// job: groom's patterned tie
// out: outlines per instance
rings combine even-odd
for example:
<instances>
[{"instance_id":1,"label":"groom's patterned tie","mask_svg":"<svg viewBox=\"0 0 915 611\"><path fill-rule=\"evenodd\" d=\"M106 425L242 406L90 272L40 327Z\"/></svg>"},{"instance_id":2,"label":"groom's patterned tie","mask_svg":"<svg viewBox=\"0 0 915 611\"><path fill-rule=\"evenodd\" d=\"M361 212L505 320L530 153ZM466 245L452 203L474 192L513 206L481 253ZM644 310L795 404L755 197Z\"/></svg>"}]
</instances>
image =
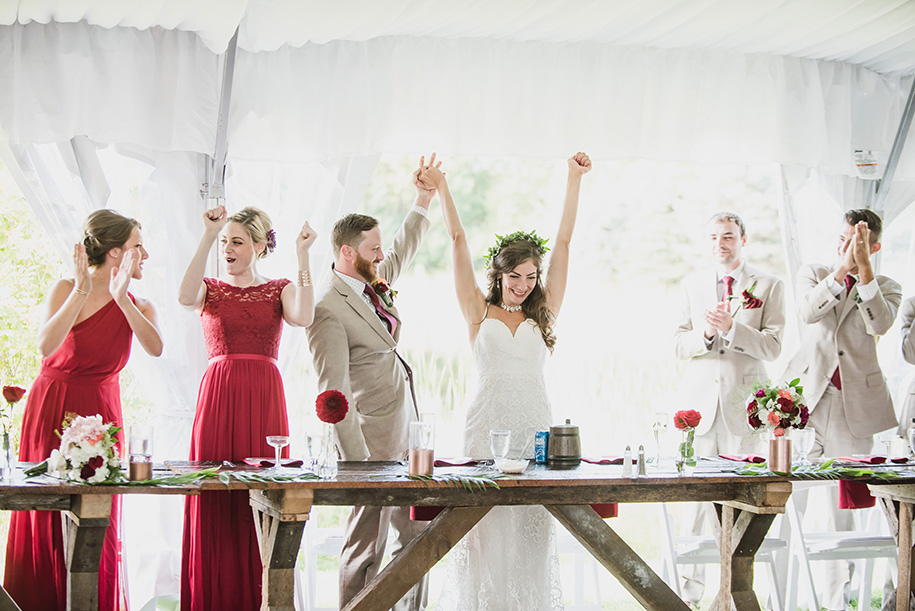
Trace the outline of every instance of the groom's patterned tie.
<instances>
[{"instance_id":1,"label":"groom's patterned tie","mask_svg":"<svg viewBox=\"0 0 915 611\"><path fill-rule=\"evenodd\" d=\"M377 314L388 331L393 335L398 323L397 324L397 319L385 310L383 308L377 295L370 285L366 284L364 288L364 292L370 299L374 307Z\"/></svg>"},{"instance_id":2,"label":"groom's patterned tie","mask_svg":"<svg viewBox=\"0 0 915 611\"><path fill-rule=\"evenodd\" d=\"M842 388L841 383L839 368L837 367L831 379L832 384L839 390ZM849 295L856 281L854 277L848 274L845 279L846 294Z\"/></svg>"}]
</instances>

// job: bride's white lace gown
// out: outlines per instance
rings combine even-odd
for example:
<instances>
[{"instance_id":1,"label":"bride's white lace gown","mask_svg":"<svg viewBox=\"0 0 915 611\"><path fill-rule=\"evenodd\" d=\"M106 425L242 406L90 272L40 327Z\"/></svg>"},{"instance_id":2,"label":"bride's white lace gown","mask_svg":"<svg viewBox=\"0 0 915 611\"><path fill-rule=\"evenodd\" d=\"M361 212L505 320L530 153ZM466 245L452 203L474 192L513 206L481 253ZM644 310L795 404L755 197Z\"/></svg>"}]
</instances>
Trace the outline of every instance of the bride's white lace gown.
<instances>
[{"instance_id":1,"label":"bride's white lace gown","mask_svg":"<svg viewBox=\"0 0 915 611\"><path fill-rule=\"evenodd\" d=\"M555 546L553 518L542 506L527 507L494 507L453 549L449 558L448 579L436 610L473 611L534 611L563 609L558 560ZM488 436L491 429L512 431L510 456L519 454L537 431L548 430L553 419L542 375L547 351L539 330L531 319L523 322L513 336L509 328L498 319L485 318L472 348L478 375L478 392L468 408L464 442L465 455L480 458L492 457ZM532 443L526 453L526 458L534 455Z\"/></svg>"}]
</instances>

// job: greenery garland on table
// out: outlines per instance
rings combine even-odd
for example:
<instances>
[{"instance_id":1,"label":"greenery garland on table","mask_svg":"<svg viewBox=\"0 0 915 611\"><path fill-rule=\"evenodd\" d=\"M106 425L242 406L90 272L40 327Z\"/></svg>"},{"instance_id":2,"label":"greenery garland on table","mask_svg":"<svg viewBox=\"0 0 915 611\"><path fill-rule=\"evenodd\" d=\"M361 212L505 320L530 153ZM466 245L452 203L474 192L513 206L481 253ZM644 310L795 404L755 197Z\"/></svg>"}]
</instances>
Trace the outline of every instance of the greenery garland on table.
<instances>
[{"instance_id":1,"label":"greenery garland on table","mask_svg":"<svg viewBox=\"0 0 915 611\"><path fill-rule=\"evenodd\" d=\"M310 481L321 479L312 473L278 474L249 472L245 471L220 471L221 467L214 467L192 472L158 477L148 480L129 480L119 473L117 478L112 481L98 484L91 484L80 481L64 480L79 485L141 486L184 486L210 479L218 479L228 487L233 480L243 483L249 488L256 483L280 483L296 481ZM25 477L30 478L44 475L47 471L47 461L44 461L24 471Z\"/></svg>"},{"instance_id":2,"label":"greenery garland on table","mask_svg":"<svg viewBox=\"0 0 915 611\"><path fill-rule=\"evenodd\" d=\"M792 467L790 475L802 479L837 479L853 477L869 477L877 479L892 479L899 476L896 472L855 467L843 467L833 466L834 459L830 459L818 465L796 465ZM732 472L741 475L786 475L783 473L777 473L769 470L766 462L762 462L733 468Z\"/></svg>"},{"instance_id":3,"label":"greenery garland on table","mask_svg":"<svg viewBox=\"0 0 915 611\"><path fill-rule=\"evenodd\" d=\"M438 482L450 487L458 485L471 492L489 487L501 489L496 479L511 479L503 474L494 475L490 474L465 475L455 474L443 474L441 475L407 475L409 479L420 481L424 483L428 488L428 482Z\"/></svg>"}]
</instances>

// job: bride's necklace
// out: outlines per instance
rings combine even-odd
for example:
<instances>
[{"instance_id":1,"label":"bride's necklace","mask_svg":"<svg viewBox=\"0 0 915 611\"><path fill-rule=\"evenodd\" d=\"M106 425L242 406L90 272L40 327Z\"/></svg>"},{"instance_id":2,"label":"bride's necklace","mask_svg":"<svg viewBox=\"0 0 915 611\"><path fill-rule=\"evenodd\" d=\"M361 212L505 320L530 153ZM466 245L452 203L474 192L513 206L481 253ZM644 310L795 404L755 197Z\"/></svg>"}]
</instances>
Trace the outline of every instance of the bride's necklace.
<instances>
[{"instance_id":1,"label":"bride's necklace","mask_svg":"<svg viewBox=\"0 0 915 611\"><path fill-rule=\"evenodd\" d=\"M499 306L508 312L513 313L520 311L522 309L522 305L518 305L510 306L504 304L504 303L500 302Z\"/></svg>"}]
</instances>

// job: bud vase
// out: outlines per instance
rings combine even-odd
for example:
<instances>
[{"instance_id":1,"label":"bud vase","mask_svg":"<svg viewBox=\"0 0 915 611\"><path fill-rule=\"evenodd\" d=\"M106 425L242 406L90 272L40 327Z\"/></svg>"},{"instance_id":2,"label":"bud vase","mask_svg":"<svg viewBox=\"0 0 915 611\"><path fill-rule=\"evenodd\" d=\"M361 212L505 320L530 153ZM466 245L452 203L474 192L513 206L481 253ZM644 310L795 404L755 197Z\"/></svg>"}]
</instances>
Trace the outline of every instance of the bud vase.
<instances>
[{"instance_id":1,"label":"bud vase","mask_svg":"<svg viewBox=\"0 0 915 611\"><path fill-rule=\"evenodd\" d=\"M770 436L769 441L769 453L767 466L769 470L776 473L790 473L792 466L792 447L791 440L787 433L779 437Z\"/></svg>"},{"instance_id":2,"label":"bud vase","mask_svg":"<svg viewBox=\"0 0 915 611\"><path fill-rule=\"evenodd\" d=\"M11 442L9 433L3 433L0 439L0 468L0 479L5 482L9 482L12 477L12 470L16 467L16 462Z\"/></svg>"},{"instance_id":3,"label":"bud vase","mask_svg":"<svg viewBox=\"0 0 915 611\"><path fill-rule=\"evenodd\" d=\"M697 464L697 460L695 455L694 442L695 430L691 428L681 430L681 441L679 445L676 460L676 464L678 475L683 476L689 476L693 474Z\"/></svg>"},{"instance_id":4,"label":"bud vase","mask_svg":"<svg viewBox=\"0 0 915 611\"><path fill-rule=\"evenodd\" d=\"M338 470L338 464L337 451L335 443L333 425L325 422L323 430L321 446L321 451L319 456L317 474L323 479L327 479L336 477Z\"/></svg>"}]
</instances>

